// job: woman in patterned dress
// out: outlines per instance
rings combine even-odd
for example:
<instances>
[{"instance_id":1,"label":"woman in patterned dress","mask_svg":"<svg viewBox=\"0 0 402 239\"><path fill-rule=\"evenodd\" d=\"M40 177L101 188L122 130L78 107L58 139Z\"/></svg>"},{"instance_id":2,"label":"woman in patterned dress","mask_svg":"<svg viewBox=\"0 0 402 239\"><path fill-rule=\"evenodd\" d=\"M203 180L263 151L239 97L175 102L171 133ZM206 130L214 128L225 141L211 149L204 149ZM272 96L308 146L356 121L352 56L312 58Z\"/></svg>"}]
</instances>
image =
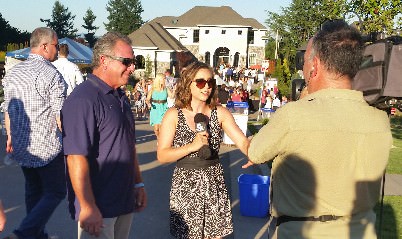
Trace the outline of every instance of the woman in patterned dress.
<instances>
[{"instance_id":1,"label":"woman in patterned dress","mask_svg":"<svg viewBox=\"0 0 402 239\"><path fill-rule=\"evenodd\" d=\"M170 197L170 231L173 236L180 239L213 239L222 238L232 233L233 229L230 200L224 180L222 166L219 161L219 150L222 139L222 128L243 153L247 154L249 142L236 123L231 113L224 107L217 105L217 89L212 69L207 64L200 62L194 62L183 70L176 91L175 106L167 110L161 125L157 153L158 160L163 163L177 162L173 176ZM203 113L208 119L206 131L197 133L194 118L197 113ZM212 155L206 159L198 154L198 150L205 145L209 146Z\"/></svg>"},{"instance_id":2,"label":"woman in patterned dress","mask_svg":"<svg viewBox=\"0 0 402 239\"><path fill-rule=\"evenodd\" d=\"M136 95L135 108L137 113L137 117L140 121L141 120L145 118L145 112L147 107L146 102L147 95L146 90L145 79L143 78L141 78L139 82L136 85Z\"/></svg>"}]
</instances>

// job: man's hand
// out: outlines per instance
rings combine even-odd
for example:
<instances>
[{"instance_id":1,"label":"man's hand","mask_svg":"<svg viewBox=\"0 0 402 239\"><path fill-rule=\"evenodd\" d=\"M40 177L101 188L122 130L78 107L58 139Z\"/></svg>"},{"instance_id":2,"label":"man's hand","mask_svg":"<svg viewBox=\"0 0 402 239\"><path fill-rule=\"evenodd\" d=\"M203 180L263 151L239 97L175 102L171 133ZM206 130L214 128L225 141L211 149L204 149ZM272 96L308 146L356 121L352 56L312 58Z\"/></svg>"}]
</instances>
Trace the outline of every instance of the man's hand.
<instances>
[{"instance_id":1,"label":"man's hand","mask_svg":"<svg viewBox=\"0 0 402 239\"><path fill-rule=\"evenodd\" d=\"M134 190L135 190L136 203L135 208L136 206L135 212L141 212L147 205L147 197L144 186L139 188L135 188Z\"/></svg>"},{"instance_id":2,"label":"man's hand","mask_svg":"<svg viewBox=\"0 0 402 239\"><path fill-rule=\"evenodd\" d=\"M12 143L11 138L11 136L9 136L7 137L6 146L6 153L12 153L13 151Z\"/></svg>"},{"instance_id":3,"label":"man's hand","mask_svg":"<svg viewBox=\"0 0 402 239\"><path fill-rule=\"evenodd\" d=\"M247 163L242 166L243 169L248 168L250 166L254 165L254 163L249 160Z\"/></svg>"},{"instance_id":4,"label":"man's hand","mask_svg":"<svg viewBox=\"0 0 402 239\"><path fill-rule=\"evenodd\" d=\"M6 217L3 206L1 200L0 201L0 231L1 233L4 229L6 222Z\"/></svg>"},{"instance_id":5,"label":"man's hand","mask_svg":"<svg viewBox=\"0 0 402 239\"><path fill-rule=\"evenodd\" d=\"M103 226L103 219L98 207L95 206L91 207L82 207L79 215L79 219L80 227L91 235L93 235L97 237L100 235L100 231Z\"/></svg>"}]
</instances>

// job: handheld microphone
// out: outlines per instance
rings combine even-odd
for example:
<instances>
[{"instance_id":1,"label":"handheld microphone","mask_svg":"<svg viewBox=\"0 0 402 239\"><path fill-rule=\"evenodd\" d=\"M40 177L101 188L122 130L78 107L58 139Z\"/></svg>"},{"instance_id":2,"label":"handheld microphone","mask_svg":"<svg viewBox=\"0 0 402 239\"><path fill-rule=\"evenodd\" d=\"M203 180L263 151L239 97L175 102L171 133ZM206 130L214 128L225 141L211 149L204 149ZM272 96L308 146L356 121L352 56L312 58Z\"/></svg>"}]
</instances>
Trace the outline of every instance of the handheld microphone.
<instances>
[{"instance_id":1,"label":"handheld microphone","mask_svg":"<svg viewBox=\"0 0 402 239\"><path fill-rule=\"evenodd\" d=\"M201 113L197 113L194 118L196 132L203 132L207 131L207 123L208 119L205 115ZM198 154L201 159L207 159L211 157L211 151L208 145L204 145L199 149Z\"/></svg>"}]
</instances>

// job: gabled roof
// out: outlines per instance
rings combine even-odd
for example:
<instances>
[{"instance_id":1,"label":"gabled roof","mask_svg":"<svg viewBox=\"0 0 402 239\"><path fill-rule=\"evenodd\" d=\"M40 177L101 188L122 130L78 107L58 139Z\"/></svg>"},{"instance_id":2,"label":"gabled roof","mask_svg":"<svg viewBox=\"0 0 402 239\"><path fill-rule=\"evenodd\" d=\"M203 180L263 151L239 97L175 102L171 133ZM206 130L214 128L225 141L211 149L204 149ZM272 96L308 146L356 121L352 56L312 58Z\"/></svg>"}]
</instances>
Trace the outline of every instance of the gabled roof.
<instances>
[{"instance_id":1,"label":"gabled roof","mask_svg":"<svg viewBox=\"0 0 402 239\"><path fill-rule=\"evenodd\" d=\"M160 23L155 21L151 21L143 25L142 27L127 36L132 40L132 45L136 47L149 48L154 48L159 50L170 51L168 50L177 51L187 51L187 48L185 47L164 28Z\"/></svg>"},{"instance_id":2,"label":"gabled roof","mask_svg":"<svg viewBox=\"0 0 402 239\"><path fill-rule=\"evenodd\" d=\"M258 29L267 29L260 23L254 19L248 18L244 18L235 11L229 6L214 7L202 6L196 6L191 9L182 15L178 17L171 16L167 16L155 18L152 22L156 21L160 23L165 27L196 27L200 25L225 26L241 26L250 27Z\"/></svg>"},{"instance_id":3,"label":"gabled roof","mask_svg":"<svg viewBox=\"0 0 402 239\"><path fill-rule=\"evenodd\" d=\"M244 21L247 21L250 26L254 29L263 29L267 30L267 28L255 19L253 18L244 18Z\"/></svg>"}]
</instances>

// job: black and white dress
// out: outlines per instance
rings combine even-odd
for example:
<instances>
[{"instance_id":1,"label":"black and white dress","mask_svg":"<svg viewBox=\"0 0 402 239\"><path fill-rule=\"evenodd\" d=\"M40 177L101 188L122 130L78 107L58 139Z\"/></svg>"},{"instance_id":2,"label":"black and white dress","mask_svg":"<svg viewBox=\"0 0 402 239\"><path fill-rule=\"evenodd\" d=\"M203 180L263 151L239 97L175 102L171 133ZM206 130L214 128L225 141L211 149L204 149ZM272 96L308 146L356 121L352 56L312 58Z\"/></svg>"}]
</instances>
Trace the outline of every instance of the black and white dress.
<instances>
[{"instance_id":1,"label":"black and white dress","mask_svg":"<svg viewBox=\"0 0 402 239\"><path fill-rule=\"evenodd\" d=\"M222 166L219 162L217 157L222 139L221 129L217 115L217 109L212 110L208 125L209 129L209 145L213 155L216 155L217 164L199 168L184 168L179 166L180 160L175 168L172 181L172 187L170 193L170 231L173 236L180 239L195 239L223 237L233 232L233 227L230 201L227 189L224 181L223 170ZM196 135L195 131L191 130L187 123L184 115L181 109L178 109L178 123L173 142L173 147L179 147L191 143ZM199 160L197 151L186 156L187 162L191 162L191 160Z\"/></svg>"}]
</instances>

